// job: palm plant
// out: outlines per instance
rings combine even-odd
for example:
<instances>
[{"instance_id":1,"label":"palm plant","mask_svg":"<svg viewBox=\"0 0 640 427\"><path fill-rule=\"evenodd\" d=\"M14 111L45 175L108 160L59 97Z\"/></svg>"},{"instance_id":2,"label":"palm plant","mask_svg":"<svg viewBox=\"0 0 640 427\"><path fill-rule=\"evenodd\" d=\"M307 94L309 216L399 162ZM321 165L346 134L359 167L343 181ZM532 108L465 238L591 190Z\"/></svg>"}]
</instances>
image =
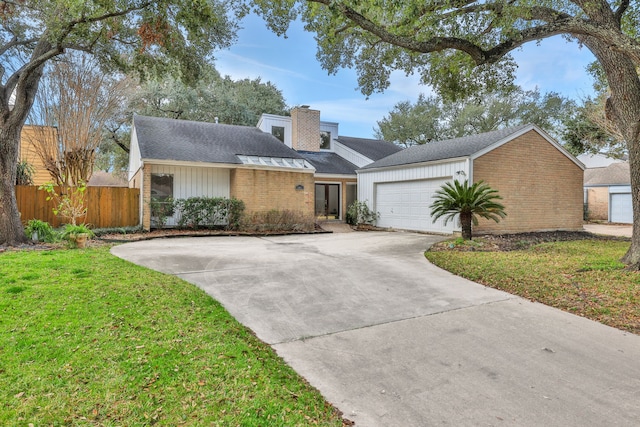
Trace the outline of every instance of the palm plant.
<instances>
[{"instance_id":1,"label":"palm plant","mask_svg":"<svg viewBox=\"0 0 640 427\"><path fill-rule=\"evenodd\" d=\"M469 185L468 180L461 182L456 180L446 183L439 189L433 197L435 200L430 207L433 221L445 216L445 225L459 214L459 221L462 231L462 238L469 241L472 237L472 225L478 225L478 217L494 220L496 222L505 217L504 206L496 201L502 199L498 192L482 181Z\"/></svg>"}]
</instances>

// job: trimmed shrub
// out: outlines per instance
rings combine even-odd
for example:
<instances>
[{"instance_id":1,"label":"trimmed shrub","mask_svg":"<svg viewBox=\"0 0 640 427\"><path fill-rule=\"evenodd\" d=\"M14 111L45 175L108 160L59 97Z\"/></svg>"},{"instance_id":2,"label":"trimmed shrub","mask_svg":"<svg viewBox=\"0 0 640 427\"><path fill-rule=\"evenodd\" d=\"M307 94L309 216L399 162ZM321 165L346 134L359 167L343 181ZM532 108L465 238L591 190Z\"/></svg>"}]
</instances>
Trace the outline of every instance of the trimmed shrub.
<instances>
[{"instance_id":1,"label":"trimmed shrub","mask_svg":"<svg viewBox=\"0 0 640 427\"><path fill-rule=\"evenodd\" d=\"M179 227L195 229L206 227L224 227L228 229L238 229L245 209L244 202L234 198L229 199L224 197L193 197L186 199L181 199L176 201L176 208L179 212L180 218L178 222Z\"/></svg>"},{"instance_id":2,"label":"trimmed shrub","mask_svg":"<svg viewBox=\"0 0 640 427\"><path fill-rule=\"evenodd\" d=\"M178 202L169 197L165 198L158 198L152 197L150 203L152 223L156 228L164 228L167 222L168 217L173 216L176 203Z\"/></svg>"},{"instance_id":3,"label":"trimmed shrub","mask_svg":"<svg viewBox=\"0 0 640 427\"><path fill-rule=\"evenodd\" d=\"M263 212L256 212L250 215L246 216L241 226L242 230L253 232L262 232L266 231L273 232L285 231L308 232L315 230L315 217L306 215L300 212L288 210L271 210Z\"/></svg>"}]
</instances>

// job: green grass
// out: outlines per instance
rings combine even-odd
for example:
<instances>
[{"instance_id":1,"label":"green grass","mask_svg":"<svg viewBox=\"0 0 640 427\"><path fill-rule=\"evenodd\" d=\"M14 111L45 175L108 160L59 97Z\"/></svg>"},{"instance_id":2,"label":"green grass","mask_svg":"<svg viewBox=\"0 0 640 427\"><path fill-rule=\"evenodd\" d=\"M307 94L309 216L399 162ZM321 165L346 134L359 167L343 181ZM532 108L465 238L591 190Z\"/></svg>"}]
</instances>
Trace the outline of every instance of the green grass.
<instances>
[{"instance_id":1,"label":"green grass","mask_svg":"<svg viewBox=\"0 0 640 427\"><path fill-rule=\"evenodd\" d=\"M337 411L278 357L270 348L237 322L216 302L196 287L179 279L136 266L110 255L107 247L82 250L22 251L0 253L0 425L43 426L77 425L110 426L304 426L308 425L341 426L342 420Z\"/></svg>"},{"instance_id":2,"label":"green grass","mask_svg":"<svg viewBox=\"0 0 640 427\"><path fill-rule=\"evenodd\" d=\"M526 250L507 252L471 252L455 251L427 252L426 257L435 264L459 276L576 314L634 333L640 333L640 273L625 270L623 264L618 261L625 253L630 242L606 240L579 240L575 241L539 244Z\"/></svg>"}]
</instances>

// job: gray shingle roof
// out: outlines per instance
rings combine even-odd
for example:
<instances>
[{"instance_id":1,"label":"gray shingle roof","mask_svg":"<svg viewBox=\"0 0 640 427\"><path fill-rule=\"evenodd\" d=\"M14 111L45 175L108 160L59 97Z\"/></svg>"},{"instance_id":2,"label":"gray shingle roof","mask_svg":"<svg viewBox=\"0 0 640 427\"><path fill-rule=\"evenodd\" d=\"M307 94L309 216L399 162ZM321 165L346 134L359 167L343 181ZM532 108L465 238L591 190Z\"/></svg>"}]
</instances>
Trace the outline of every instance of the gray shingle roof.
<instances>
[{"instance_id":1,"label":"gray shingle roof","mask_svg":"<svg viewBox=\"0 0 640 427\"><path fill-rule=\"evenodd\" d=\"M185 161L213 163L241 164L236 155L294 158L302 158L298 153L285 145L272 135L264 132L255 127L219 124L143 116L135 115L134 121L141 157L147 159Z\"/></svg>"},{"instance_id":2,"label":"gray shingle roof","mask_svg":"<svg viewBox=\"0 0 640 427\"><path fill-rule=\"evenodd\" d=\"M584 172L584 186L607 185L630 185L630 167L628 162L619 162L617 163L613 163L606 167L592 168L586 169Z\"/></svg>"},{"instance_id":3,"label":"gray shingle roof","mask_svg":"<svg viewBox=\"0 0 640 427\"><path fill-rule=\"evenodd\" d=\"M362 169L378 168L433 161L454 158L470 156L532 125L527 124L518 126L480 134L447 140L432 142L427 144L410 147L363 167Z\"/></svg>"},{"instance_id":4,"label":"gray shingle roof","mask_svg":"<svg viewBox=\"0 0 640 427\"><path fill-rule=\"evenodd\" d=\"M383 140L359 138L351 137L339 136L336 140L340 143L353 150L360 153L370 159L374 161L381 159L402 150L402 148L392 143Z\"/></svg>"},{"instance_id":5,"label":"gray shingle roof","mask_svg":"<svg viewBox=\"0 0 640 427\"><path fill-rule=\"evenodd\" d=\"M333 152L321 152L299 151L297 152L316 168L316 173L323 174L356 175L357 166L351 163Z\"/></svg>"}]
</instances>

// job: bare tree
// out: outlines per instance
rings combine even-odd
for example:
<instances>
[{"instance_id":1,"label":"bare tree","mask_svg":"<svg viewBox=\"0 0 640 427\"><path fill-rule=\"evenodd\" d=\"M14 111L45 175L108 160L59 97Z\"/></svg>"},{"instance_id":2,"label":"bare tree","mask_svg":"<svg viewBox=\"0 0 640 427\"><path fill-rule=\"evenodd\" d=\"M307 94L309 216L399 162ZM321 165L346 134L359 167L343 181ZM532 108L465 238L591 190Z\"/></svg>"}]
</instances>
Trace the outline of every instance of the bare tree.
<instances>
[{"instance_id":1,"label":"bare tree","mask_svg":"<svg viewBox=\"0 0 640 427\"><path fill-rule=\"evenodd\" d=\"M95 61L84 55L68 55L54 64L51 70L44 78L32 112L32 122L42 125L28 138L56 185L63 187L73 187L82 182L87 183L92 175L95 162L96 151L102 141L105 125L125 106L130 79L122 78L115 78L102 72ZM58 129L52 140L51 128Z\"/></svg>"}]
</instances>

